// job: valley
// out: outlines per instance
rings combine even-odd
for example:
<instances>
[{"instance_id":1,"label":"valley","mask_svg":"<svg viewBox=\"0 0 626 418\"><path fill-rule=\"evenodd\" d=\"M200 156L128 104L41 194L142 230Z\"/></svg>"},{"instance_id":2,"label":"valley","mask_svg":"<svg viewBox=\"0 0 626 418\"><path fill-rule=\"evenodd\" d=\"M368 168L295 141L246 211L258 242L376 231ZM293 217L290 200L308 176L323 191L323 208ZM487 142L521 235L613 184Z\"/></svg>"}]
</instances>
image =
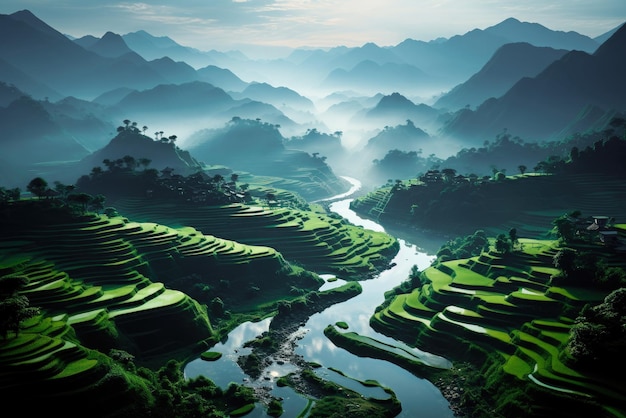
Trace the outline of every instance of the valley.
<instances>
[{"instance_id":1,"label":"valley","mask_svg":"<svg viewBox=\"0 0 626 418\"><path fill-rule=\"evenodd\" d=\"M410 39L386 47L369 42L357 47L299 48L281 58L257 59L240 52L199 51L144 31L68 37L26 9L0 17L0 185L0 388L8 400L3 409L19 409L24 414L58 413L70 417L277 417L395 417L626 416L626 390L622 382L626 273L626 95L624 89L626 27L621 24L594 38L509 18L486 28L428 42Z\"/></svg>"}]
</instances>

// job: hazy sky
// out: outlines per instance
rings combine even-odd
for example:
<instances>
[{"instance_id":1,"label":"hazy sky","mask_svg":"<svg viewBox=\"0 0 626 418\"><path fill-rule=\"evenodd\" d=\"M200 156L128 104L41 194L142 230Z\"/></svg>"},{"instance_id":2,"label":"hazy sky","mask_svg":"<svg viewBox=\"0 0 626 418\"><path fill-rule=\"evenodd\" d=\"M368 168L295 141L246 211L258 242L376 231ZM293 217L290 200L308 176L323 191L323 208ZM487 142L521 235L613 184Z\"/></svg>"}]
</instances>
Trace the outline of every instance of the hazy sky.
<instances>
[{"instance_id":1,"label":"hazy sky","mask_svg":"<svg viewBox=\"0 0 626 418\"><path fill-rule=\"evenodd\" d=\"M381 46L394 45L408 38L427 41L437 38L463 34L475 28L484 29L512 16L524 22L539 23L553 30L574 31L593 37L603 34L626 21L626 0L339 0L159 0L147 2L130 2L110 0L1 0L0 13L7 14L27 9L59 31L77 37L89 34L99 37L109 30L121 35L143 29L155 36L168 36L181 44L204 50L250 49L241 46L247 44L270 46L299 47L359 46L367 42L374 42Z\"/></svg>"}]
</instances>

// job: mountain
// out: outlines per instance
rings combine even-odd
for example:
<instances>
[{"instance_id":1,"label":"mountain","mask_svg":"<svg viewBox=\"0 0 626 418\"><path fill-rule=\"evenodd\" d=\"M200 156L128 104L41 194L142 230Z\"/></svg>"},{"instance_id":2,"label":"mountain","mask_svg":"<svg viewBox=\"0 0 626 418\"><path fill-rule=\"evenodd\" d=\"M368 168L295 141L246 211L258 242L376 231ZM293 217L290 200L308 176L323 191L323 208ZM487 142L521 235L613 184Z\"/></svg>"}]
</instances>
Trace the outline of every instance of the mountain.
<instances>
[{"instance_id":1,"label":"mountain","mask_svg":"<svg viewBox=\"0 0 626 418\"><path fill-rule=\"evenodd\" d=\"M364 60L349 70L338 68L332 71L321 84L321 87L327 90L346 89L356 90L365 94L388 93L395 91L407 91L412 92L421 91L427 86L436 82L434 77L428 75L415 66L404 63L387 62L380 64L372 60Z\"/></svg>"},{"instance_id":2,"label":"mountain","mask_svg":"<svg viewBox=\"0 0 626 418\"><path fill-rule=\"evenodd\" d=\"M176 174L187 175L201 170L201 166L188 152L177 147L173 141L168 139L153 139L141 133L138 129L130 127L122 130L104 147L82 159L76 170L77 178L82 174L89 173L93 167L105 167L104 160L109 160L113 165L117 160L121 164L128 164L124 159L128 156L133 157L135 161L130 163L139 166L140 159L150 159L149 167L159 170L170 168L174 170Z\"/></svg>"},{"instance_id":3,"label":"mountain","mask_svg":"<svg viewBox=\"0 0 626 418\"><path fill-rule=\"evenodd\" d=\"M27 94L36 99L42 99L47 98L51 100L57 100L61 98L61 94L15 67L6 61L0 58L0 80L14 86L23 92L29 92L22 94Z\"/></svg>"},{"instance_id":4,"label":"mountain","mask_svg":"<svg viewBox=\"0 0 626 418\"><path fill-rule=\"evenodd\" d=\"M306 112L311 112L315 111L315 107L312 101L293 90L286 87L275 87L267 83L251 83L239 94L234 96L240 98L248 98L272 104L279 109L287 107Z\"/></svg>"},{"instance_id":5,"label":"mountain","mask_svg":"<svg viewBox=\"0 0 626 418\"><path fill-rule=\"evenodd\" d=\"M544 46L558 49L579 50L592 52L600 45L590 38L573 32L564 33L551 30L537 24L523 23L513 19L507 19L499 24L483 30L475 29L462 35L454 36L448 39L426 42L408 39L392 48L396 54L404 58L406 62L418 67L428 74L437 75L449 83L456 85L461 83L480 70L493 55L497 49L508 43L526 42L536 46Z\"/></svg>"},{"instance_id":6,"label":"mountain","mask_svg":"<svg viewBox=\"0 0 626 418\"><path fill-rule=\"evenodd\" d=\"M103 93L92 100L93 103L95 103L107 106L113 106L122 100L126 96L132 92L137 91L130 88L124 87L120 87L107 92Z\"/></svg>"},{"instance_id":7,"label":"mountain","mask_svg":"<svg viewBox=\"0 0 626 418\"><path fill-rule=\"evenodd\" d=\"M110 121L116 120L120 121L123 120L123 115L118 114L116 109L101 105L100 104L79 99L70 96L56 102L43 101L41 103L46 110L52 117L54 121L73 137L82 145L91 152L101 148L108 143L117 125Z\"/></svg>"},{"instance_id":8,"label":"mountain","mask_svg":"<svg viewBox=\"0 0 626 418\"><path fill-rule=\"evenodd\" d=\"M594 39L598 44L602 44L603 43L611 37L622 25L619 25L613 29L602 34L594 38Z\"/></svg>"},{"instance_id":9,"label":"mountain","mask_svg":"<svg viewBox=\"0 0 626 418\"><path fill-rule=\"evenodd\" d=\"M153 60L149 62L149 66L165 79L172 83L185 83L198 80L199 78L194 68L184 62L176 62L167 56L162 58Z\"/></svg>"},{"instance_id":10,"label":"mountain","mask_svg":"<svg viewBox=\"0 0 626 418\"><path fill-rule=\"evenodd\" d=\"M196 81L183 84L162 84L150 89L130 92L115 106L132 115L136 120L142 116L167 116L173 118L185 118L210 115L227 109L236 103L233 98L221 89L206 83Z\"/></svg>"},{"instance_id":11,"label":"mountain","mask_svg":"<svg viewBox=\"0 0 626 418\"><path fill-rule=\"evenodd\" d=\"M524 77L534 77L550 64L560 58L568 51L555 49L548 47L537 47L525 42L506 44L499 48L492 57L479 72L475 74L467 81L457 86L449 92L441 97L435 102L434 107L456 110L468 105L474 108L490 97L499 97L505 93L518 81Z\"/></svg>"},{"instance_id":12,"label":"mountain","mask_svg":"<svg viewBox=\"0 0 626 418\"><path fill-rule=\"evenodd\" d=\"M121 86L139 89L149 88L169 81L150 66L148 62L134 52L127 52L119 56L111 57L104 57L84 48L49 26L26 10L9 15L0 15L0 37L5 41L0 44L0 58L24 73L29 75L39 83L47 86L63 95L70 95L83 98L90 98ZM116 35L111 34L91 45L102 53L114 54L121 53L124 48Z\"/></svg>"},{"instance_id":13,"label":"mountain","mask_svg":"<svg viewBox=\"0 0 626 418\"><path fill-rule=\"evenodd\" d=\"M346 163L349 156L341 141L342 132L338 131L331 134L321 132L314 128L307 130L305 134L300 136L293 136L283 143L287 149L293 149L305 151L315 156L319 155L323 158L327 158L332 167L341 167Z\"/></svg>"},{"instance_id":14,"label":"mountain","mask_svg":"<svg viewBox=\"0 0 626 418\"><path fill-rule=\"evenodd\" d=\"M442 131L442 133L481 142L486 138L493 137L505 128L514 135L530 141L545 140L566 133L562 130L574 121L582 110L590 106L595 106L606 112L616 109L623 110L626 106L626 86L623 82L623 75L626 71L626 27L622 26L619 30L595 51L592 55L579 51L571 51L549 66L534 78L523 78L500 98L487 100L475 112L465 109L457 114Z\"/></svg>"},{"instance_id":15,"label":"mountain","mask_svg":"<svg viewBox=\"0 0 626 418\"><path fill-rule=\"evenodd\" d=\"M243 81L230 70L221 68L213 65L210 65L205 67L201 68L196 71L199 80L200 80L221 88L227 91L231 91L240 92L246 88L249 84L249 83Z\"/></svg>"},{"instance_id":16,"label":"mountain","mask_svg":"<svg viewBox=\"0 0 626 418\"><path fill-rule=\"evenodd\" d=\"M0 126L2 126L3 133L0 139L0 155L9 156L14 166L20 168L12 173L11 182L2 186L19 187L24 187L32 175L30 170L33 165L72 160L77 160L89 154L88 150L82 145L56 121L41 103L26 96L21 96L4 108L0 107Z\"/></svg>"},{"instance_id":17,"label":"mountain","mask_svg":"<svg viewBox=\"0 0 626 418\"><path fill-rule=\"evenodd\" d=\"M229 120L234 117L239 117L243 119L258 119L280 127L281 131L286 131L290 132L299 129L300 125L299 125L274 106L270 104L254 100L242 99L240 104L228 109L220 114L224 120Z\"/></svg>"},{"instance_id":18,"label":"mountain","mask_svg":"<svg viewBox=\"0 0 626 418\"><path fill-rule=\"evenodd\" d=\"M567 32L551 30L537 23L521 22L514 18L509 18L496 25L489 27L484 30L487 33L507 39L509 43L526 42L535 46L569 50L579 50L591 53L601 44L596 41L584 35L571 31Z\"/></svg>"},{"instance_id":19,"label":"mountain","mask_svg":"<svg viewBox=\"0 0 626 418\"><path fill-rule=\"evenodd\" d=\"M92 35L86 35L80 38L73 38L67 37L71 40L82 47L87 50L91 49L99 40L101 38L98 38Z\"/></svg>"},{"instance_id":20,"label":"mountain","mask_svg":"<svg viewBox=\"0 0 626 418\"><path fill-rule=\"evenodd\" d=\"M382 158L389 150L396 149L403 151L417 151L423 147L424 142L431 139L429 135L424 131L416 126L412 121L407 120L406 124L393 127L388 126L375 136L369 139L363 151L377 158Z\"/></svg>"},{"instance_id":21,"label":"mountain","mask_svg":"<svg viewBox=\"0 0 626 418\"><path fill-rule=\"evenodd\" d=\"M375 106L360 112L351 120L355 123L366 124L370 126L391 125L403 124L408 120L410 120L419 126L423 126L430 129L434 120L443 112L422 103L416 104L398 92L393 93L382 97Z\"/></svg>"},{"instance_id":22,"label":"mountain","mask_svg":"<svg viewBox=\"0 0 626 418\"><path fill-rule=\"evenodd\" d=\"M160 37L156 37L141 29L140 31L128 33L122 36L123 40L131 49L139 54L148 61L165 57L168 57L175 61L183 61L195 68L204 67L211 63L211 59L209 55L205 54L198 50L180 45L170 38L165 36Z\"/></svg>"},{"instance_id":23,"label":"mountain","mask_svg":"<svg viewBox=\"0 0 626 418\"><path fill-rule=\"evenodd\" d=\"M85 48L104 57L117 58L133 51L126 44L121 36L109 31L101 38L96 40L90 45Z\"/></svg>"},{"instance_id":24,"label":"mountain","mask_svg":"<svg viewBox=\"0 0 626 418\"><path fill-rule=\"evenodd\" d=\"M258 120L244 119L235 116L221 129L206 129L195 132L189 139L189 151L200 161L207 165L224 165L237 172L248 172L260 176L268 176L288 180L282 188L298 193L307 200L314 200L347 191L347 182L335 175L322 156L312 155L307 152L285 147L286 140L275 125Z\"/></svg>"}]
</instances>

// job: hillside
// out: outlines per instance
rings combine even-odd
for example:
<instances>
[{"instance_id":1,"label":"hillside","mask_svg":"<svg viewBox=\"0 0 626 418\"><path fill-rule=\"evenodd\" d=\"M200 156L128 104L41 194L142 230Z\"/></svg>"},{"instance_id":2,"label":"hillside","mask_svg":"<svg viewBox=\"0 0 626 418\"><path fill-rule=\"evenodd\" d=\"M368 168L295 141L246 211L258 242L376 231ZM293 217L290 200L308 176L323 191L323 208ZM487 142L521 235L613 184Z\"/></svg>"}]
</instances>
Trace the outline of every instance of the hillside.
<instances>
[{"instance_id":1,"label":"hillside","mask_svg":"<svg viewBox=\"0 0 626 418\"><path fill-rule=\"evenodd\" d=\"M512 251L504 254L491 248L477 256L435 263L421 273L410 290L393 292L371 318L371 325L381 332L454 359L459 363L459 378L448 384L448 390L456 397L461 413L471 416L587 416L592 415L622 417L625 409L624 385L611 364L595 362L593 367L576 362L572 357L571 335L576 327L582 338L584 332L576 319L585 303L606 310L623 308L613 304L621 291L602 290L588 278L585 285L567 278L557 281L560 271L554 267L553 259L562 247L555 241L522 239ZM571 243L578 253L590 251L612 266L624 269L624 260L601 245ZM598 346L612 343L598 336ZM626 230L619 233L624 239Z\"/></svg>"},{"instance_id":2,"label":"hillside","mask_svg":"<svg viewBox=\"0 0 626 418\"><path fill-rule=\"evenodd\" d=\"M491 97L498 98L509 90L516 82L525 77L534 77L550 64L563 56L567 51L544 47L537 47L527 43L513 43L505 45L498 49L487 63L475 74L463 83L455 87L437 100L433 106L437 108L447 108L453 110L457 110L466 106L476 107Z\"/></svg>"},{"instance_id":3,"label":"hillside","mask_svg":"<svg viewBox=\"0 0 626 418\"><path fill-rule=\"evenodd\" d=\"M626 105L624 99L626 95L620 79L626 68L626 62L623 58L626 35L626 26L622 26L592 54L579 51L570 51L554 62L533 78L524 78L518 82L501 97L490 99L481 104L476 111L462 110L442 128L442 133L474 141L482 141L486 137L493 137L505 127L515 135L534 142L551 139L582 131L582 126L578 126L576 131L566 131L566 128L578 120L589 106L599 109L594 118L585 120L584 129L590 129L597 120L603 118L605 113L623 110Z\"/></svg>"},{"instance_id":4,"label":"hillside","mask_svg":"<svg viewBox=\"0 0 626 418\"><path fill-rule=\"evenodd\" d=\"M85 213L81 205L56 198L2 202L1 206L0 275L4 309L8 307L5 293L11 280L21 280L26 287L19 293L41 313L25 321L18 335L3 322L3 336L0 340L0 386L5 394L11 394L21 400L26 390L37 404L19 406L26 412L40 411L43 401L50 412L64 409L68 416L79 416L78 411L88 405L99 410L93 416L116 416L124 411L138 411L154 407L155 398L145 393L152 387L145 372L141 377L134 375L134 367L121 373L116 352L125 353L133 364L157 367L174 358L183 359L202 350L249 316L266 315L274 311L276 301L294 299L294 288L304 293L318 288L323 281L317 275L289 265L277 251L269 247L247 245L203 234L191 227L174 228L150 222L135 222L120 216ZM235 408L236 402L226 407Z\"/></svg>"},{"instance_id":5,"label":"hillside","mask_svg":"<svg viewBox=\"0 0 626 418\"><path fill-rule=\"evenodd\" d=\"M350 206L359 214L377 219L384 224L397 225L419 229L458 234L471 233L477 229L484 229L496 232L515 226L522 236L540 238L550 228L551 220L563 213L578 210L598 215L603 214L619 218L626 216L622 203L626 197L624 182L624 173L618 156L623 154L626 141L617 137L597 142L594 147L575 152L569 161L557 157L538 163L534 169L543 171L508 176L496 170L493 176L458 175L454 169L430 170L418 179L411 179L376 190L355 200Z\"/></svg>"},{"instance_id":6,"label":"hillside","mask_svg":"<svg viewBox=\"0 0 626 418\"><path fill-rule=\"evenodd\" d=\"M308 200L313 200L331 196L348 190L348 183L336 175L322 156L312 155L304 151L286 148L286 145L292 145L282 135L276 125L258 120L243 119L239 117L233 117L223 128L200 130L189 138L189 151L200 161L208 165L225 165L238 172L251 173L258 176L268 176L281 178L291 182L296 186L292 190Z\"/></svg>"}]
</instances>

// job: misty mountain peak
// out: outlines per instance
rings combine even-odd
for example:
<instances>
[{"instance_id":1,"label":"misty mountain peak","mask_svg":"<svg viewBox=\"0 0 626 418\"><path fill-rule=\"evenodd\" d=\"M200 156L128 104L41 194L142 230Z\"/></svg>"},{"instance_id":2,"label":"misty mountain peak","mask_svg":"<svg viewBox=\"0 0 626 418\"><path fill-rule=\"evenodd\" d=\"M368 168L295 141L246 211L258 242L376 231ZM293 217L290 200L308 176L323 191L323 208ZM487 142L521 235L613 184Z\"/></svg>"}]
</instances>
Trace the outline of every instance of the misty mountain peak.
<instances>
[{"instance_id":1,"label":"misty mountain peak","mask_svg":"<svg viewBox=\"0 0 626 418\"><path fill-rule=\"evenodd\" d=\"M61 33L51 27L28 10L21 10L10 15L10 19L24 23L33 28L43 33L48 36L63 36Z\"/></svg>"},{"instance_id":2,"label":"misty mountain peak","mask_svg":"<svg viewBox=\"0 0 626 418\"><path fill-rule=\"evenodd\" d=\"M121 36L110 31L105 33L103 37L98 40L90 49L92 51L97 53L102 56L114 58L119 57L133 51L129 48Z\"/></svg>"},{"instance_id":3,"label":"misty mountain peak","mask_svg":"<svg viewBox=\"0 0 626 418\"><path fill-rule=\"evenodd\" d=\"M390 95L384 96L380 101L377 106L379 108L387 108L408 107L412 107L416 105L404 96L397 92L395 92Z\"/></svg>"}]
</instances>

